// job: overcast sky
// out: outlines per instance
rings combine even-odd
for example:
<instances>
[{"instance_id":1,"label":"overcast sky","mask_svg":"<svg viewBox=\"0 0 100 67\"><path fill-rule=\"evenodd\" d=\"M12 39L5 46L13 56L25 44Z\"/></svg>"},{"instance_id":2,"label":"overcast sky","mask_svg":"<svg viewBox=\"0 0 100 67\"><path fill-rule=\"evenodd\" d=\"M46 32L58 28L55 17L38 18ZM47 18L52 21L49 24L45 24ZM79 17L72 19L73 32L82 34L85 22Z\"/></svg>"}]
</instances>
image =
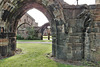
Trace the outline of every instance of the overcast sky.
<instances>
[{"instance_id":1,"label":"overcast sky","mask_svg":"<svg viewBox=\"0 0 100 67\"><path fill-rule=\"evenodd\" d=\"M37 23L38 21L38 25L41 26L46 23L49 22L47 18L46 18L44 14L36 9L32 9L28 11L28 14L32 16L35 20ZM79 4L89 4L87 5L91 4L95 4L95 0L79 0ZM76 0L63 0L69 4L73 5L74 3L76 5L77 4Z\"/></svg>"},{"instance_id":2,"label":"overcast sky","mask_svg":"<svg viewBox=\"0 0 100 67\"><path fill-rule=\"evenodd\" d=\"M94 4L95 2L95 0L78 0L79 4ZM69 4L77 4L77 0L63 0Z\"/></svg>"}]
</instances>

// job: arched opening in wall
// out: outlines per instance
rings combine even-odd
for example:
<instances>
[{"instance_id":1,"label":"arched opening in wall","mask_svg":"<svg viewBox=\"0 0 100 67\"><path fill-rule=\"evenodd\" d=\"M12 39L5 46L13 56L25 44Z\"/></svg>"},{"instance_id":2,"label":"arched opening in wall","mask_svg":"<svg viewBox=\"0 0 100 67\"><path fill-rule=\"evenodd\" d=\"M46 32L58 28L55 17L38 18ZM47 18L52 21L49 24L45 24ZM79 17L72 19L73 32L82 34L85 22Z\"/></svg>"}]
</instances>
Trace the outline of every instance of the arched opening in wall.
<instances>
[{"instance_id":1,"label":"arched opening in wall","mask_svg":"<svg viewBox=\"0 0 100 67\"><path fill-rule=\"evenodd\" d=\"M2 21L5 22L5 28L4 26L5 31L6 32L2 34L6 36L3 37L7 38L7 44L6 48L7 47L5 51L5 55L8 56L8 55L10 56L15 54L16 48L16 35L18 23L19 22L21 17L29 10L33 8L35 8L39 10L47 17L49 21L51 26L52 36L52 55L60 59L64 58L63 59L67 58L66 57L66 54L63 54L67 52L65 52L61 49L59 48L64 48L66 46L62 46L60 45L64 45L66 40L66 38L61 38L64 37L66 31L66 33L67 33L65 26L66 26L65 23L65 21L63 13L62 6L61 6L59 1L55 0L50 0L52 1L46 0L23 0L25 1L21 0L21 1L19 0L17 1L4 3L6 5L3 5L8 7L4 8L6 7L3 7L2 12L4 9L4 12L2 16ZM26 21L25 19L24 21ZM63 39L63 43L62 41ZM2 53L4 53L3 51ZM13 3L15 4L12 4Z\"/></svg>"},{"instance_id":2,"label":"arched opening in wall","mask_svg":"<svg viewBox=\"0 0 100 67\"><path fill-rule=\"evenodd\" d=\"M42 12L35 8L34 8L32 9L31 9L24 14L18 22L17 31L17 39L20 40L20 39L23 40L52 40L51 37L52 39L51 32L51 28L50 30L51 26L50 28L50 23L46 17Z\"/></svg>"},{"instance_id":3,"label":"arched opening in wall","mask_svg":"<svg viewBox=\"0 0 100 67\"><path fill-rule=\"evenodd\" d=\"M35 3L30 3L32 4L28 3L30 4L25 4L27 5L23 7L18 9L17 10L14 14L17 16L13 18L16 20L12 23L14 23L13 26L10 26L11 31L13 32L17 32L17 38L20 39L20 38L23 39L27 39L25 40L20 40L23 41L27 41L28 40L29 41L30 40L34 42L33 40L35 39L35 41L38 40L40 40L38 41L42 40L41 42L45 42L43 41L45 40L47 43L48 41L50 45L52 42L50 39L53 37L51 37L51 33L50 29L51 29L56 32L54 28L56 28L56 24L55 23L53 19L52 14L43 6L39 4ZM27 12L32 9L34 8L35 8L35 9L40 11L45 15L49 22L50 23L47 22L41 26L38 26L37 24L37 20L36 22L35 18L33 18L30 16L29 15ZM14 45L10 47L14 49L11 51L15 51L16 49L16 45L13 44ZM46 29L46 32L48 32L46 36L43 35L46 35L44 33ZM41 17L43 16L37 16L37 14L36 15L38 18ZM17 41L17 44L19 42L20 44L20 41ZM31 18L29 21L29 16ZM40 24L42 22L41 20ZM43 40L43 39L44 36L44 38L45 39ZM23 22L25 23L20 23ZM55 48L50 48L53 49ZM53 53L52 55L54 56ZM54 25L55 27L53 27ZM12 42L10 43L12 44ZM31 23L32 22L34 23ZM23 32L20 32L21 31ZM54 51L53 52L54 54Z\"/></svg>"}]
</instances>

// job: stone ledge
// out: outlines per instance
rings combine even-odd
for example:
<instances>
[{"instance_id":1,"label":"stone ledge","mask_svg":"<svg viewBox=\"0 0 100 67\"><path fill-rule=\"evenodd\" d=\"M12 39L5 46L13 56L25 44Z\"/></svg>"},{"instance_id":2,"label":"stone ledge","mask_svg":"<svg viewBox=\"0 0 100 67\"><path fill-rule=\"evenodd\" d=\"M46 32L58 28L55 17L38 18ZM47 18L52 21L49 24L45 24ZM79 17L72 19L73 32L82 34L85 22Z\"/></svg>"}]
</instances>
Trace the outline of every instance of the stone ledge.
<instances>
[{"instance_id":1,"label":"stone ledge","mask_svg":"<svg viewBox=\"0 0 100 67\"><path fill-rule=\"evenodd\" d=\"M7 39L0 39L0 46L7 46L9 42L9 40Z\"/></svg>"}]
</instances>

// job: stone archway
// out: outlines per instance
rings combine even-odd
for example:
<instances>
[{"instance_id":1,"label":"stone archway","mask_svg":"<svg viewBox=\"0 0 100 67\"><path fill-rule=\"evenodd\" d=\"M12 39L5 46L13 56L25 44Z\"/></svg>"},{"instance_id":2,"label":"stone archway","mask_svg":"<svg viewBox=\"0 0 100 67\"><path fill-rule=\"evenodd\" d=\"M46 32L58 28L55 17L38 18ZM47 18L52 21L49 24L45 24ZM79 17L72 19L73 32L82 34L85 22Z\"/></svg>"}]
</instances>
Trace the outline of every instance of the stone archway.
<instances>
[{"instance_id":1,"label":"stone archway","mask_svg":"<svg viewBox=\"0 0 100 67\"><path fill-rule=\"evenodd\" d=\"M41 40L43 40L43 35L45 28L46 30L49 25L50 27L50 23L48 23L50 22L46 23L43 25L38 29L38 33L42 34L41 35ZM48 37L49 37L49 36L48 35Z\"/></svg>"},{"instance_id":2,"label":"stone archway","mask_svg":"<svg viewBox=\"0 0 100 67\"><path fill-rule=\"evenodd\" d=\"M3 44L0 46L2 49L1 51L0 49L0 54L3 56L9 56L14 55L14 53L16 49L16 32L19 19L30 9L33 8L35 8L39 10L45 14L49 21L50 23L51 21L51 27L53 39L52 50L52 55L59 59L66 59L66 51L67 45L65 44L66 40L62 42L62 39L64 39L60 37L64 37L65 33L65 30L64 25L65 21L64 19L62 7L60 3L60 1L56 0L11 0L5 1L7 0L2 0L0 4L1 4L0 7L1 8L0 11L2 15L1 16L1 22L3 23L5 31L4 32L2 35L5 37L1 38L2 40L4 39L7 40L6 43L6 45L3 45ZM3 41L1 43L5 43Z\"/></svg>"},{"instance_id":3,"label":"stone archway","mask_svg":"<svg viewBox=\"0 0 100 67\"><path fill-rule=\"evenodd\" d=\"M50 23L45 23L44 25L40 27L38 31L43 34L43 32L49 25L50 27Z\"/></svg>"}]
</instances>

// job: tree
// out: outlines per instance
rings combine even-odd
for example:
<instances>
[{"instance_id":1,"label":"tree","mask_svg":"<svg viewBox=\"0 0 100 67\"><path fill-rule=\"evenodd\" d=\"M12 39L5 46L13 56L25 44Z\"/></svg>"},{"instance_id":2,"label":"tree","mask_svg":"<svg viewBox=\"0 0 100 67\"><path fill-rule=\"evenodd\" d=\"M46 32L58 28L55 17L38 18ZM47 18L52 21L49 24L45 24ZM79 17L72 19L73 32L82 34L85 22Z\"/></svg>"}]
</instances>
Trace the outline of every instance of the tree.
<instances>
[{"instance_id":1,"label":"tree","mask_svg":"<svg viewBox=\"0 0 100 67\"><path fill-rule=\"evenodd\" d=\"M31 40L38 40L39 38L38 39L38 34L36 30L35 31L33 27L30 28L29 26L27 29L28 38L26 39Z\"/></svg>"}]
</instances>

